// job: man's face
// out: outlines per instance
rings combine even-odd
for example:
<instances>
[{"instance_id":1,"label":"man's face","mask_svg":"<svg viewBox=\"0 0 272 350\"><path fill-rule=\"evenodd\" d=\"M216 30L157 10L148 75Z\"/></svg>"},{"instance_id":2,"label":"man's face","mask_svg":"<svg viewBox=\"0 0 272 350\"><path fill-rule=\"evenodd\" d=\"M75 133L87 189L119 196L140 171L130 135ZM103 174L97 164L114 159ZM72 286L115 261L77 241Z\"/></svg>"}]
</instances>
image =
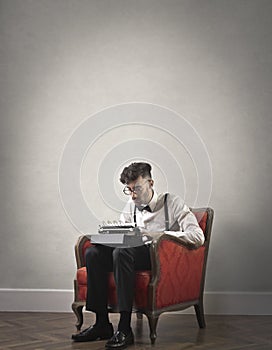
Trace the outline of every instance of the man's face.
<instances>
[{"instance_id":1,"label":"man's face","mask_svg":"<svg viewBox=\"0 0 272 350\"><path fill-rule=\"evenodd\" d=\"M152 188L153 184L153 180L148 178L144 178L140 175L135 181L128 183L127 187L131 190L131 194L130 194L136 206L141 206L141 205L145 206L151 199L153 195L153 190Z\"/></svg>"}]
</instances>

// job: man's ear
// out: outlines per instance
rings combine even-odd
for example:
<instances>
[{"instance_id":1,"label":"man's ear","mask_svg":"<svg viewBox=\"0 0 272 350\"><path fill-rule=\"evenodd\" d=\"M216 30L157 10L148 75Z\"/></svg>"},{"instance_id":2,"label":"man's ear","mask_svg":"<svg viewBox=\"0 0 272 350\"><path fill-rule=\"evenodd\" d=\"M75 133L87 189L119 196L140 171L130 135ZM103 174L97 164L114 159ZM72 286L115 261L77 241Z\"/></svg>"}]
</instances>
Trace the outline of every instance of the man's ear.
<instances>
[{"instance_id":1,"label":"man's ear","mask_svg":"<svg viewBox=\"0 0 272 350\"><path fill-rule=\"evenodd\" d=\"M152 179L151 178L150 183L150 184L152 188L154 184L154 180Z\"/></svg>"}]
</instances>

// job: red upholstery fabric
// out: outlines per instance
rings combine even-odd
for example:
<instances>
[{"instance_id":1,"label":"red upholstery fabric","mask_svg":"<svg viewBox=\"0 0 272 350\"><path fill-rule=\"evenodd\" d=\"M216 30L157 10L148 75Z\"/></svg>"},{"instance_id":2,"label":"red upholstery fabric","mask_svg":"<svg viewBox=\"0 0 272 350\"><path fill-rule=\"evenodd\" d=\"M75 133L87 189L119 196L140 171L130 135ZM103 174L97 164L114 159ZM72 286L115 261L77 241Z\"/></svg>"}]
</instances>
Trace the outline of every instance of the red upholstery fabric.
<instances>
[{"instance_id":1,"label":"red upholstery fabric","mask_svg":"<svg viewBox=\"0 0 272 350\"><path fill-rule=\"evenodd\" d=\"M202 273L202 269L204 258L204 252L205 248L201 247L196 250L189 250L180 245L178 245L171 241L165 240L161 242L158 250L160 265L160 276L156 291L156 304L157 308L161 308L167 306L181 303L182 302L194 300L199 298L200 290L200 285Z\"/></svg>"},{"instance_id":2,"label":"red upholstery fabric","mask_svg":"<svg viewBox=\"0 0 272 350\"><path fill-rule=\"evenodd\" d=\"M87 288L86 268L87 267L82 267L77 270L76 281L77 279L77 297L78 301L84 301L86 300Z\"/></svg>"},{"instance_id":3,"label":"red upholstery fabric","mask_svg":"<svg viewBox=\"0 0 272 350\"><path fill-rule=\"evenodd\" d=\"M77 270L77 280L79 285L87 285L87 276L86 267L83 267Z\"/></svg>"},{"instance_id":4,"label":"red upholstery fabric","mask_svg":"<svg viewBox=\"0 0 272 350\"><path fill-rule=\"evenodd\" d=\"M79 285L78 288L78 294L77 301L86 301L87 289L87 285Z\"/></svg>"}]
</instances>

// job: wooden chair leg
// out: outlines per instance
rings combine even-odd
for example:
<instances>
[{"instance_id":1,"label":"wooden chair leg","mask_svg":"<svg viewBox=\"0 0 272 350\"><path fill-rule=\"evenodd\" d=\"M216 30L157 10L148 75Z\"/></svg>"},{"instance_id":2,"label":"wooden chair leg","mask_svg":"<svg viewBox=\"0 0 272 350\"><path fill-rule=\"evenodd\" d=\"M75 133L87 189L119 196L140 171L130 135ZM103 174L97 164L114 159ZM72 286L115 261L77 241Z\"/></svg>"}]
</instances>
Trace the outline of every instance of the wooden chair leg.
<instances>
[{"instance_id":1,"label":"wooden chair leg","mask_svg":"<svg viewBox=\"0 0 272 350\"><path fill-rule=\"evenodd\" d=\"M155 339L156 341L157 335L156 330L159 317L160 316L148 316L147 315L150 329L150 336L151 344L154 345L155 343Z\"/></svg>"},{"instance_id":2,"label":"wooden chair leg","mask_svg":"<svg viewBox=\"0 0 272 350\"><path fill-rule=\"evenodd\" d=\"M84 305L83 306L82 302L73 302L72 307L72 309L75 314L77 318L77 320L76 327L79 332L81 328L83 323L83 314L82 310Z\"/></svg>"},{"instance_id":3,"label":"wooden chair leg","mask_svg":"<svg viewBox=\"0 0 272 350\"><path fill-rule=\"evenodd\" d=\"M195 310L198 323L200 328L205 328L206 326L204 314L203 300L199 301L199 304L194 305Z\"/></svg>"}]
</instances>

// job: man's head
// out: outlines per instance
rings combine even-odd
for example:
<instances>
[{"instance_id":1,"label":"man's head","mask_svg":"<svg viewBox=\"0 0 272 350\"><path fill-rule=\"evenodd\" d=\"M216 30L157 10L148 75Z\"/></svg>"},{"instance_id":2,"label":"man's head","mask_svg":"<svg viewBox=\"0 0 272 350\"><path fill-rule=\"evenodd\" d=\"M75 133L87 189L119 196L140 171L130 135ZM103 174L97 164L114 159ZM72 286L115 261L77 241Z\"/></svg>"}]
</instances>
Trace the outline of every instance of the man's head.
<instances>
[{"instance_id":1,"label":"man's head","mask_svg":"<svg viewBox=\"0 0 272 350\"><path fill-rule=\"evenodd\" d=\"M147 163L141 162L135 162L124 168L121 174L120 179L121 182L126 185L123 191L126 194L131 195L133 201L138 207L145 206L151 199L153 195L153 185L154 181L152 180L151 173L151 165Z\"/></svg>"}]
</instances>

